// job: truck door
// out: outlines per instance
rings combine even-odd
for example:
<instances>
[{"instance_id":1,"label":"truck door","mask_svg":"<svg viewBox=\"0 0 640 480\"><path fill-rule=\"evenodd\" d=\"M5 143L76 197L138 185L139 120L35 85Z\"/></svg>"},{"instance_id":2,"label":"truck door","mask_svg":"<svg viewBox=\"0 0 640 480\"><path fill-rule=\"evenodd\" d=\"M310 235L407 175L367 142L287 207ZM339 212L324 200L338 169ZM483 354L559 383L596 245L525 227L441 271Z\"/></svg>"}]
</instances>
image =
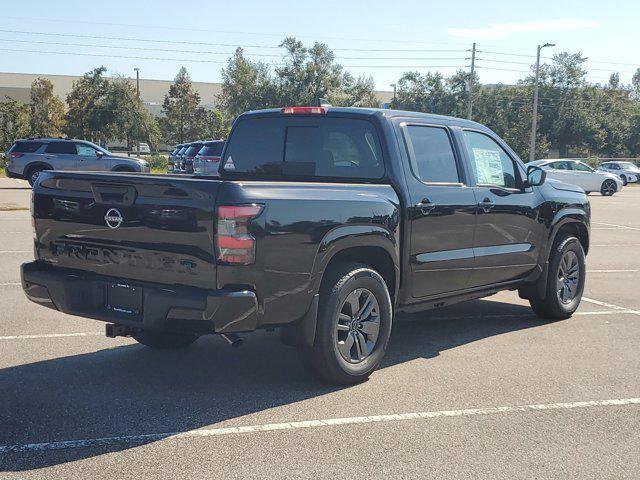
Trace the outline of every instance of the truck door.
<instances>
[{"instance_id":1,"label":"truck door","mask_svg":"<svg viewBox=\"0 0 640 480\"><path fill-rule=\"evenodd\" d=\"M517 279L533 269L537 262L542 227L537 218L537 206L541 200L536 190L529 187L524 188L523 181L524 173L515 160L498 142L486 133L472 130L462 130L462 134L468 159L476 185L474 189L478 203L477 210L478 214L473 247L475 258L474 267L469 280L469 287L479 287Z\"/></svg>"},{"instance_id":2,"label":"truck door","mask_svg":"<svg viewBox=\"0 0 640 480\"><path fill-rule=\"evenodd\" d=\"M473 261L473 241L475 225L475 200L473 189L466 185L464 171L450 130L443 126L410 122L399 124L405 148L400 150L406 155L405 161L407 182L411 201L407 214L410 231L410 251L411 297L421 298L454 292L466 287Z\"/></svg>"}]
</instances>

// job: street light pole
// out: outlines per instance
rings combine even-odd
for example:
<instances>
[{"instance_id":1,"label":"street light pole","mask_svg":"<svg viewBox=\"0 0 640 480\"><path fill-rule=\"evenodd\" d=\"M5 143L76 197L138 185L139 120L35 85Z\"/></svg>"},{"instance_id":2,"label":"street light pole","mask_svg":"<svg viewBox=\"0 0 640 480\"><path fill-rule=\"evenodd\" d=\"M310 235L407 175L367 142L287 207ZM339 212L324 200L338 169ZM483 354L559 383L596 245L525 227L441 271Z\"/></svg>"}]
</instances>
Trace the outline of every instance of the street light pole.
<instances>
[{"instance_id":1,"label":"street light pole","mask_svg":"<svg viewBox=\"0 0 640 480\"><path fill-rule=\"evenodd\" d=\"M529 161L535 161L536 134L537 126L538 93L539 85L538 87L540 60L541 50L546 47L552 47L556 44L545 43L547 44L537 46L536 65L535 69L534 92L533 104L532 123Z\"/></svg>"},{"instance_id":2,"label":"street light pole","mask_svg":"<svg viewBox=\"0 0 640 480\"><path fill-rule=\"evenodd\" d=\"M134 69L136 73L136 94L138 99L140 98L139 79L139 69L140 68L136 67ZM138 138L136 141L136 156L140 157L140 143Z\"/></svg>"}]
</instances>

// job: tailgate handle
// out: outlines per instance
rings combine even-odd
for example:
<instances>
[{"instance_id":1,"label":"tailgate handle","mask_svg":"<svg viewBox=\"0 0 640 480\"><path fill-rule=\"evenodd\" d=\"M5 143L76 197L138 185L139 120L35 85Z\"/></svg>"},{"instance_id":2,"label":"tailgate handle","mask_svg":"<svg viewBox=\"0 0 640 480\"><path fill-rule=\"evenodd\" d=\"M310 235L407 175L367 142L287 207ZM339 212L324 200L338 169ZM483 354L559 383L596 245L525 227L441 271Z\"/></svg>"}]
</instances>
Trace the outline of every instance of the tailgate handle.
<instances>
[{"instance_id":1,"label":"tailgate handle","mask_svg":"<svg viewBox=\"0 0 640 480\"><path fill-rule=\"evenodd\" d=\"M137 191L133 186L117 185L91 184L91 186L95 202L98 204L104 204L130 206L134 203L137 196Z\"/></svg>"}]
</instances>

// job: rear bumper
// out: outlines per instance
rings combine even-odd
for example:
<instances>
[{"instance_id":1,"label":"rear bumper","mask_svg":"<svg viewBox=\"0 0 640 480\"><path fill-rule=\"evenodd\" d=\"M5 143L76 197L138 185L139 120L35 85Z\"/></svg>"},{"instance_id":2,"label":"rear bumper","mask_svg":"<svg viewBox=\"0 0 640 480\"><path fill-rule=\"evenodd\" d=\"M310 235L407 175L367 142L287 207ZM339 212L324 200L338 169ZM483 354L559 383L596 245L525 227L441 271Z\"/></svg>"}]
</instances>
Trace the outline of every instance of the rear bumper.
<instances>
[{"instance_id":1,"label":"rear bumper","mask_svg":"<svg viewBox=\"0 0 640 480\"><path fill-rule=\"evenodd\" d=\"M11 171L9 166L7 165L5 168L5 172L7 177L9 178L24 179L24 175Z\"/></svg>"},{"instance_id":2,"label":"rear bumper","mask_svg":"<svg viewBox=\"0 0 640 480\"><path fill-rule=\"evenodd\" d=\"M201 334L243 332L255 330L258 322L257 296L252 291L209 290L192 287L126 281L122 279L51 266L39 261L21 264L22 287L29 300L39 304L68 314L150 330L185 332ZM107 287L124 282L131 287L143 289L140 312L135 314L118 312L107 307Z\"/></svg>"}]
</instances>

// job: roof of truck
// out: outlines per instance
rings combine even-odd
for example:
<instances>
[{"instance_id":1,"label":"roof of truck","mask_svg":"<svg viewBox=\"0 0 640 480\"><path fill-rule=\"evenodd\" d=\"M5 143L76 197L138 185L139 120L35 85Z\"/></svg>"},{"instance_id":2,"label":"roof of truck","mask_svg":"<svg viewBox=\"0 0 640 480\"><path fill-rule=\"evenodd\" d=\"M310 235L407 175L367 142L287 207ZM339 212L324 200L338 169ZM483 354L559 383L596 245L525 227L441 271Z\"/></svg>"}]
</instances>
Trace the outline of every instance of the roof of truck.
<instances>
[{"instance_id":1,"label":"roof of truck","mask_svg":"<svg viewBox=\"0 0 640 480\"><path fill-rule=\"evenodd\" d=\"M488 127L473 121L456 117L419 112L389 109L356 107L339 107L327 106L327 115L336 114L371 115L380 116L388 118L402 117L403 118L414 118L439 124L457 125L463 127L470 127L478 129L488 130ZM283 114L281 108L273 108L246 112L240 116L267 115L279 115Z\"/></svg>"}]
</instances>

